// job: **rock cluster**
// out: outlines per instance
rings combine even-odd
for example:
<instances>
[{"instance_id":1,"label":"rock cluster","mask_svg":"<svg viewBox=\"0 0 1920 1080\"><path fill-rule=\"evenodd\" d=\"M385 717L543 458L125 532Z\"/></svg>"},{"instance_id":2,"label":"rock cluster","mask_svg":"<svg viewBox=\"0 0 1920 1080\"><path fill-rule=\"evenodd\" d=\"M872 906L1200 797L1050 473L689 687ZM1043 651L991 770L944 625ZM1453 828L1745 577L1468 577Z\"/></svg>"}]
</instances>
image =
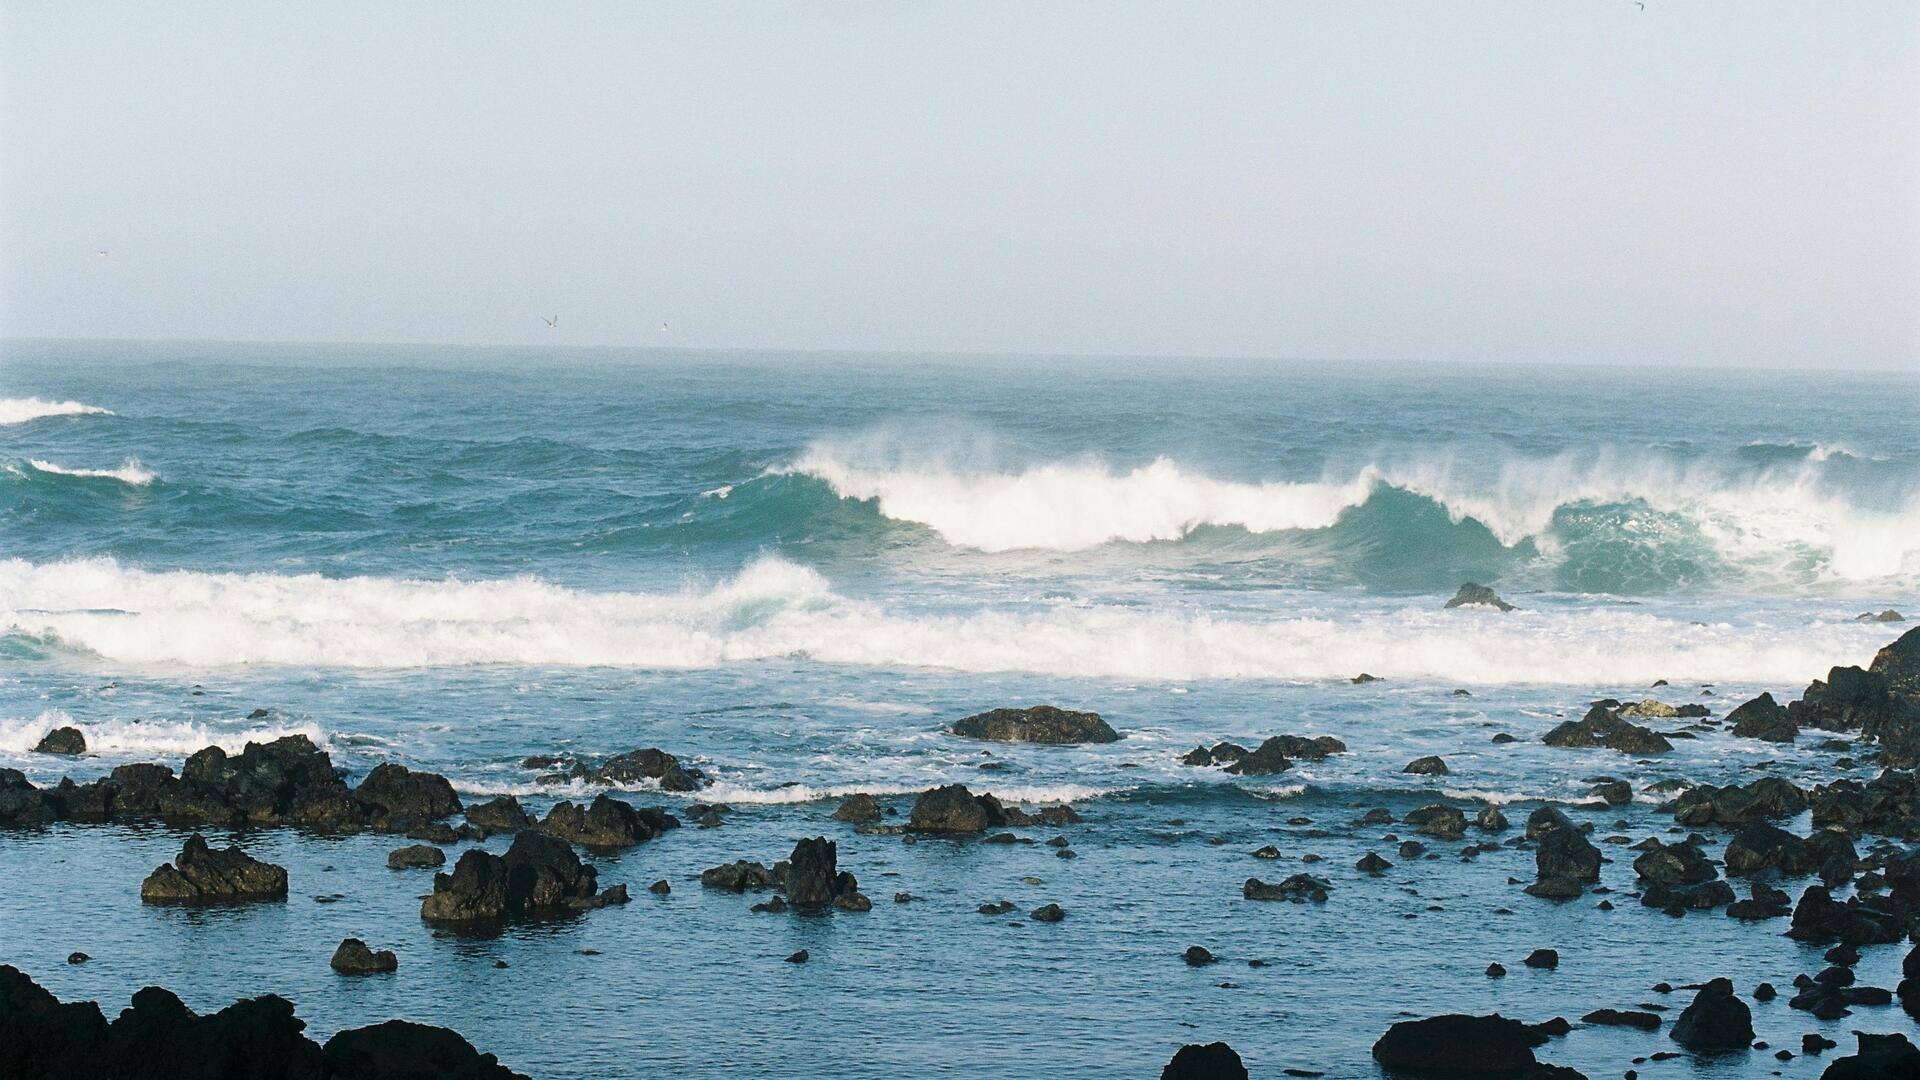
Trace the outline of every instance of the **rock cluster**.
<instances>
[{"instance_id":1,"label":"rock cluster","mask_svg":"<svg viewBox=\"0 0 1920 1080\"><path fill-rule=\"evenodd\" d=\"M1001 708L960 719L950 727L951 733L958 736L991 741L1040 743L1056 745L1115 742L1122 738L1098 713L1066 710L1049 705L1040 705L1022 709Z\"/></svg>"},{"instance_id":2,"label":"rock cluster","mask_svg":"<svg viewBox=\"0 0 1920 1080\"><path fill-rule=\"evenodd\" d=\"M200 834L194 833L187 841L174 861L157 867L141 885L141 898L144 903L195 905L285 900L288 892L288 875L284 868L252 858L235 846L214 850Z\"/></svg>"}]
</instances>

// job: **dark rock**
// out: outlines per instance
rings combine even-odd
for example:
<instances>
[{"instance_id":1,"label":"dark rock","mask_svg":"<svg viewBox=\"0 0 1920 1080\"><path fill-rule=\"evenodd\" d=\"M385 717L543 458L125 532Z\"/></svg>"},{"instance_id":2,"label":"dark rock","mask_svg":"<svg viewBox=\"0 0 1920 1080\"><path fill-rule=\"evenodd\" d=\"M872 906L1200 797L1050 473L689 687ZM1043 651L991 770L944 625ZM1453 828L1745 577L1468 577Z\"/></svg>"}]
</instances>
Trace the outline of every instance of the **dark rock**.
<instances>
[{"instance_id":1,"label":"dark rock","mask_svg":"<svg viewBox=\"0 0 1920 1080\"><path fill-rule=\"evenodd\" d=\"M1834 1061L1821 1075L1821 1080L1911 1080L1920 1076L1920 1051L1902 1034L1872 1034L1856 1031L1859 1044L1857 1054Z\"/></svg>"},{"instance_id":2,"label":"dark rock","mask_svg":"<svg viewBox=\"0 0 1920 1080\"><path fill-rule=\"evenodd\" d=\"M1489 832L1498 832L1506 830L1509 826L1508 820L1497 805L1489 804L1478 813L1475 819L1476 828Z\"/></svg>"},{"instance_id":3,"label":"dark rock","mask_svg":"<svg viewBox=\"0 0 1920 1080\"><path fill-rule=\"evenodd\" d=\"M1437 756L1425 756L1412 761L1402 769L1403 773L1418 775L1449 775L1449 770L1444 760Z\"/></svg>"},{"instance_id":4,"label":"dark rock","mask_svg":"<svg viewBox=\"0 0 1920 1080\"><path fill-rule=\"evenodd\" d=\"M286 900L289 877L284 868L251 858L234 845L220 850L211 849L203 837L196 832L188 839L174 862L159 866L141 885L141 898L144 903L189 905Z\"/></svg>"},{"instance_id":5,"label":"dark rock","mask_svg":"<svg viewBox=\"0 0 1920 1080\"><path fill-rule=\"evenodd\" d=\"M1349 680L1352 684L1361 685L1374 682L1381 681L1378 677L1371 675L1370 673L1362 672Z\"/></svg>"},{"instance_id":6,"label":"dark rock","mask_svg":"<svg viewBox=\"0 0 1920 1080\"><path fill-rule=\"evenodd\" d=\"M531 827L535 821L520 805L514 796L505 795L465 809L465 817L469 823L482 829L498 832L509 832Z\"/></svg>"},{"instance_id":7,"label":"dark rock","mask_svg":"<svg viewBox=\"0 0 1920 1080\"><path fill-rule=\"evenodd\" d=\"M591 772L589 779L602 783L631 785L647 780L657 781L662 790L672 792L691 792L706 785L706 777L700 770L684 767L674 755L656 748L645 748L631 751L610 758Z\"/></svg>"},{"instance_id":8,"label":"dark rock","mask_svg":"<svg viewBox=\"0 0 1920 1080\"><path fill-rule=\"evenodd\" d=\"M1185 962L1190 966L1198 967L1208 965L1217 961L1214 955L1204 947L1196 945L1186 949L1183 955Z\"/></svg>"},{"instance_id":9,"label":"dark rock","mask_svg":"<svg viewBox=\"0 0 1920 1080\"><path fill-rule=\"evenodd\" d=\"M1544 898L1563 899L1579 895L1581 885L1599 882L1600 853L1577 828L1563 827L1551 830L1540 838L1536 854L1536 883L1525 890L1531 895Z\"/></svg>"},{"instance_id":10,"label":"dark rock","mask_svg":"<svg viewBox=\"0 0 1920 1080\"><path fill-rule=\"evenodd\" d=\"M529 830L519 833L502 857L475 848L462 854L451 874L435 874L433 893L422 902L421 918L429 922L449 924L485 924L513 917L582 911L597 906L595 867L581 863L568 843L544 832Z\"/></svg>"},{"instance_id":11,"label":"dark rock","mask_svg":"<svg viewBox=\"0 0 1920 1080\"><path fill-rule=\"evenodd\" d=\"M1660 1025L1660 1017L1650 1012L1601 1009L1589 1013L1582 1017L1583 1022L1596 1025L1632 1027L1644 1031L1656 1030Z\"/></svg>"},{"instance_id":12,"label":"dark rock","mask_svg":"<svg viewBox=\"0 0 1920 1080\"><path fill-rule=\"evenodd\" d=\"M909 827L915 831L957 834L983 833L988 827L999 827L1007 824L1005 812L999 801L990 795L975 796L964 785L952 784L925 792L916 801L909 815Z\"/></svg>"},{"instance_id":13,"label":"dark rock","mask_svg":"<svg viewBox=\"0 0 1920 1080\"><path fill-rule=\"evenodd\" d=\"M83 734L79 729L69 726L61 726L51 730L39 740L33 748L33 752L38 753L62 755L81 755L86 753L87 745Z\"/></svg>"},{"instance_id":14,"label":"dark rock","mask_svg":"<svg viewBox=\"0 0 1920 1080\"><path fill-rule=\"evenodd\" d=\"M1160 1074L1161 1080L1247 1080L1249 1075L1238 1054L1223 1041L1204 1045L1194 1044L1186 1045L1176 1052Z\"/></svg>"},{"instance_id":15,"label":"dark rock","mask_svg":"<svg viewBox=\"0 0 1920 1080\"><path fill-rule=\"evenodd\" d=\"M464 1038L452 1030L393 1019L385 1023L339 1032L323 1046L328 1074L338 1080L527 1080L501 1065L493 1055L480 1053Z\"/></svg>"},{"instance_id":16,"label":"dark rock","mask_svg":"<svg viewBox=\"0 0 1920 1080\"><path fill-rule=\"evenodd\" d=\"M1489 964L1485 971L1486 976L1490 978L1497 978L1504 977L1507 973L1507 969L1501 964L1495 962Z\"/></svg>"},{"instance_id":17,"label":"dark rock","mask_svg":"<svg viewBox=\"0 0 1920 1080\"><path fill-rule=\"evenodd\" d=\"M786 897L796 907L803 909L818 909L832 905L840 897L857 892L857 883L853 874L837 871L837 842L821 837L801 839L796 845L788 862L785 878Z\"/></svg>"},{"instance_id":18,"label":"dark rock","mask_svg":"<svg viewBox=\"0 0 1920 1080\"><path fill-rule=\"evenodd\" d=\"M1739 826L1755 821L1793 817L1808 807L1806 794L1788 781L1775 777L1765 777L1744 786L1715 787L1704 785L1682 792L1670 805L1676 822L1687 825L1706 825Z\"/></svg>"},{"instance_id":19,"label":"dark rock","mask_svg":"<svg viewBox=\"0 0 1920 1080\"><path fill-rule=\"evenodd\" d=\"M1906 906L1889 897L1863 897L1856 894L1844 902L1834 901L1827 887L1811 884L1803 893L1793 912L1788 937L1815 943L1843 942L1859 945L1896 943L1904 938L1908 915Z\"/></svg>"},{"instance_id":20,"label":"dark rock","mask_svg":"<svg viewBox=\"0 0 1920 1080\"><path fill-rule=\"evenodd\" d=\"M1356 868L1366 873L1376 875L1392 868L1392 864L1374 852L1369 852L1356 862Z\"/></svg>"},{"instance_id":21,"label":"dark rock","mask_svg":"<svg viewBox=\"0 0 1920 1080\"><path fill-rule=\"evenodd\" d=\"M1552 970L1557 968L1559 960L1557 951L1552 949L1536 949L1527 956L1524 961L1525 966L1532 968Z\"/></svg>"},{"instance_id":22,"label":"dark rock","mask_svg":"<svg viewBox=\"0 0 1920 1080\"><path fill-rule=\"evenodd\" d=\"M1056 903L1048 903L1031 911L1029 915L1034 921L1049 923L1056 923L1062 921L1065 917L1065 911Z\"/></svg>"},{"instance_id":23,"label":"dark rock","mask_svg":"<svg viewBox=\"0 0 1920 1080\"><path fill-rule=\"evenodd\" d=\"M1273 775L1292 768L1292 759L1321 760L1331 755L1346 752L1346 746L1341 740L1328 736L1308 737L1293 735L1277 735L1264 740L1259 747L1250 752L1245 752L1225 770L1236 775ZM1213 753L1215 760L1220 759L1217 746Z\"/></svg>"},{"instance_id":24,"label":"dark rock","mask_svg":"<svg viewBox=\"0 0 1920 1080\"><path fill-rule=\"evenodd\" d=\"M1763 693L1729 712L1727 719L1731 724L1732 734L1764 741L1785 743L1794 741L1798 733L1797 725L1790 719L1786 708L1776 703L1770 693Z\"/></svg>"},{"instance_id":25,"label":"dark rock","mask_svg":"<svg viewBox=\"0 0 1920 1080\"><path fill-rule=\"evenodd\" d=\"M757 862L739 860L733 863L710 868L702 872L700 880L704 887L721 889L738 893L750 890L762 890L777 887L781 882L781 874Z\"/></svg>"},{"instance_id":26,"label":"dark rock","mask_svg":"<svg viewBox=\"0 0 1920 1080\"><path fill-rule=\"evenodd\" d=\"M1879 650L1870 665L1869 671L1884 680L1890 691L1909 696L1920 696L1920 627L1905 633L1894 642Z\"/></svg>"},{"instance_id":27,"label":"dark rock","mask_svg":"<svg viewBox=\"0 0 1920 1080\"><path fill-rule=\"evenodd\" d=\"M802 964L807 962L810 958L810 954L807 950L802 949L786 957L785 962L796 964Z\"/></svg>"},{"instance_id":28,"label":"dark rock","mask_svg":"<svg viewBox=\"0 0 1920 1080\"><path fill-rule=\"evenodd\" d=\"M668 895L672 891L670 883L664 879L659 879L648 886L648 891L656 895Z\"/></svg>"},{"instance_id":29,"label":"dark rock","mask_svg":"<svg viewBox=\"0 0 1920 1080\"><path fill-rule=\"evenodd\" d=\"M1718 878L1718 871L1695 844L1687 842L1666 846L1656 839L1632 864L1637 875L1646 881L1671 885L1687 885L1710 881Z\"/></svg>"},{"instance_id":30,"label":"dark rock","mask_svg":"<svg viewBox=\"0 0 1920 1080\"><path fill-rule=\"evenodd\" d=\"M654 807L638 808L605 794L597 796L586 808L567 800L556 804L535 828L539 831L591 848L609 850L627 847L646 842L679 825L678 819Z\"/></svg>"},{"instance_id":31,"label":"dark rock","mask_svg":"<svg viewBox=\"0 0 1920 1080\"><path fill-rule=\"evenodd\" d=\"M1515 606L1503 600L1489 587L1470 582L1462 585L1454 596L1443 606L1448 609L1466 606L1491 606L1505 613L1515 610Z\"/></svg>"},{"instance_id":32,"label":"dark rock","mask_svg":"<svg viewBox=\"0 0 1920 1080\"><path fill-rule=\"evenodd\" d=\"M387 864L390 869L425 868L436 868L445 864L446 858L445 854L440 848L428 845L413 845L394 850L387 856Z\"/></svg>"},{"instance_id":33,"label":"dark rock","mask_svg":"<svg viewBox=\"0 0 1920 1080\"><path fill-rule=\"evenodd\" d=\"M1383 1068L1417 1073L1494 1078L1525 1076L1538 1065L1532 1049L1546 1041L1546 1036L1524 1023L1499 1016L1472 1016L1451 1014L1393 1024L1372 1048L1372 1055Z\"/></svg>"},{"instance_id":34,"label":"dark rock","mask_svg":"<svg viewBox=\"0 0 1920 1080\"><path fill-rule=\"evenodd\" d=\"M883 818L882 809L877 801L871 794L857 793L846 798L831 815L833 819L854 824L877 822Z\"/></svg>"},{"instance_id":35,"label":"dark rock","mask_svg":"<svg viewBox=\"0 0 1920 1080\"><path fill-rule=\"evenodd\" d=\"M1226 765L1238 762L1250 753L1246 748L1230 742L1220 742L1211 747L1197 747L1182 758L1183 763L1194 766Z\"/></svg>"},{"instance_id":36,"label":"dark rock","mask_svg":"<svg viewBox=\"0 0 1920 1080\"><path fill-rule=\"evenodd\" d=\"M1716 978L1708 982L1676 1020L1670 1032L1670 1038L1691 1050L1743 1049L1754 1040L1750 1009L1734 995L1731 980Z\"/></svg>"},{"instance_id":37,"label":"dark rock","mask_svg":"<svg viewBox=\"0 0 1920 1080\"><path fill-rule=\"evenodd\" d=\"M1293 875L1278 883L1266 883L1257 878L1250 878L1243 884L1243 895L1245 899L1267 901L1283 900L1299 903L1309 900L1318 903L1325 902L1330 885L1326 880L1303 873Z\"/></svg>"},{"instance_id":38,"label":"dark rock","mask_svg":"<svg viewBox=\"0 0 1920 1080\"><path fill-rule=\"evenodd\" d=\"M1465 835L1466 819L1461 809L1443 804L1432 804L1409 812L1405 819L1406 823L1414 825L1418 833L1441 839L1456 840Z\"/></svg>"},{"instance_id":39,"label":"dark rock","mask_svg":"<svg viewBox=\"0 0 1920 1080\"><path fill-rule=\"evenodd\" d=\"M87 963L91 958L88 953L77 951L69 954L67 961L69 965L77 965Z\"/></svg>"},{"instance_id":40,"label":"dark rock","mask_svg":"<svg viewBox=\"0 0 1920 1080\"><path fill-rule=\"evenodd\" d=\"M377 952L369 948L362 939L350 937L342 941L330 961L330 967L341 974L358 975L393 972L397 970L397 957L392 951L382 950Z\"/></svg>"},{"instance_id":41,"label":"dark rock","mask_svg":"<svg viewBox=\"0 0 1920 1080\"><path fill-rule=\"evenodd\" d=\"M423 772L414 772L398 764L384 763L374 768L353 792L353 800L371 808L376 816L376 827L399 831L416 824L437 820L461 811L462 806L450 783L440 775Z\"/></svg>"},{"instance_id":42,"label":"dark rock","mask_svg":"<svg viewBox=\"0 0 1920 1080\"><path fill-rule=\"evenodd\" d=\"M1658 733L1625 720L1604 706L1595 704L1581 720L1564 722L1548 732L1542 739L1549 746L1569 748L1589 748L1602 747L1633 755L1663 753L1672 750L1671 742Z\"/></svg>"},{"instance_id":43,"label":"dark rock","mask_svg":"<svg viewBox=\"0 0 1920 1080\"><path fill-rule=\"evenodd\" d=\"M950 730L957 736L993 741L1041 743L1055 745L1090 743L1112 743L1122 737L1096 713L1064 710L1048 704L1022 709L1002 708L964 718L954 723Z\"/></svg>"}]
</instances>

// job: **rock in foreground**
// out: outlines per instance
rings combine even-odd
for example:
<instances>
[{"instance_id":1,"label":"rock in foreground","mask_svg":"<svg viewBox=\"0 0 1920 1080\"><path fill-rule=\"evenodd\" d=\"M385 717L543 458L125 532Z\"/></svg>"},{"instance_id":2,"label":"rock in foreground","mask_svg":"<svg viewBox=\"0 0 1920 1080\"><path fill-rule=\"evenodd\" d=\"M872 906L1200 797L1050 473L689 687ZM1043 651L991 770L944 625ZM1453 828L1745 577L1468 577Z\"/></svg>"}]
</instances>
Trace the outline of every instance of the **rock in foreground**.
<instances>
[{"instance_id":1,"label":"rock in foreground","mask_svg":"<svg viewBox=\"0 0 1920 1080\"><path fill-rule=\"evenodd\" d=\"M1210 1044L1188 1044L1176 1052L1160 1074L1161 1080L1247 1080L1249 1075L1239 1055L1225 1042L1215 1042Z\"/></svg>"},{"instance_id":2,"label":"rock in foreground","mask_svg":"<svg viewBox=\"0 0 1920 1080\"><path fill-rule=\"evenodd\" d=\"M1420 1074L1483 1077L1487 1078L1520 1077L1539 1065L1532 1050L1547 1039L1530 1025L1497 1015L1479 1016L1451 1014L1393 1024L1374 1046L1371 1053L1383 1068Z\"/></svg>"}]
</instances>

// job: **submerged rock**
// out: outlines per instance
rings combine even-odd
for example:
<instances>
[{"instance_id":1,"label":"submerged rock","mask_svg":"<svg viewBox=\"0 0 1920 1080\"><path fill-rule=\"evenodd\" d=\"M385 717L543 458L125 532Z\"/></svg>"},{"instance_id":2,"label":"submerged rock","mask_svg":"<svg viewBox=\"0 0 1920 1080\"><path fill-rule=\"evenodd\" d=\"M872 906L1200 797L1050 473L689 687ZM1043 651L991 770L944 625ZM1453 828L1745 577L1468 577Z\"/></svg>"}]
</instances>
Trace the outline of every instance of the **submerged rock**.
<instances>
[{"instance_id":1,"label":"submerged rock","mask_svg":"<svg viewBox=\"0 0 1920 1080\"><path fill-rule=\"evenodd\" d=\"M1549 731L1542 739L1549 746L1569 748L1589 748L1602 747L1629 754L1640 755L1669 752L1672 748L1671 742L1658 733L1625 720L1604 705L1594 705L1581 720L1564 722Z\"/></svg>"},{"instance_id":2,"label":"submerged rock","mask_svg":"<svg viewBox=\"0 0 1920 1080\"><path fill-rule=\"evenodd\" d=\"M953 735L991 741L1040 743L1056 745L1116 742L1122 737L1096 713L1065 710L1047 704L1022 709L1002 708L970 716L955 722L950 729Z\"/></svg>"},{"instance_id":3,"label":"submerged rock","mask_svg":"<svg viewBox=\"0 0 1920 1080\"><path fill-rule=\"evenodd\" d=\"M195 833L188 839L174 862L159 866L141 885L142 902L157 904L216 904L286 900L289 876L284 868L252 858L235 846L217 850L211 848L200 834Z\"/></svg>"},{"instance_id":4,"label":"submerged rock","mask_svg":"<svg viewBox=\"0 0 1920 1080\"><path fill-rule=\"evenodd\" d=\"M1325 902L1331 885L1325 880L1303 873L1293 875L1278 883L1266 883L1257 878L1248 878L1243 886L1243 897L1249 900L1274 901L1281 900L1299 903L1310 900L1317 903Z\"/></svg>"},{"instance_id":5,"label":"submerged rock","mask_svg":"<svg viewBox=\"0 0 1920 1080\"><path fill-rule=\"evenodd\" d=\"M1462 585L1453 597L1445 603L1444 608L1449 609L1467 606L1490 606L1504 613L1516 610L1515 606L1505 601L1490 588L1476 583L1469 582Z\"/></svg>"}]
</instances>

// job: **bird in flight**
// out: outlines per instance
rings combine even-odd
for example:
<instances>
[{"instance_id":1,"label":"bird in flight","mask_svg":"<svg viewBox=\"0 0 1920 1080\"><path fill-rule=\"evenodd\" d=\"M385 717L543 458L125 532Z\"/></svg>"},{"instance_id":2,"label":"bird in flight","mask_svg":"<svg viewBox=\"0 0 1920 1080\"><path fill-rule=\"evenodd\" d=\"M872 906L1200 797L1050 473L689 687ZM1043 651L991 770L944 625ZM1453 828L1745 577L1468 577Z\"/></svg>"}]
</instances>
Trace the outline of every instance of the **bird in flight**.
<instances>
[{"instance_id":1,"label":"bird in flight","mask_svg":"<svg viewBox=\"0 0 1920 1080\"><path fill-rule=\"evenodd\" d=\"M105 258L109 256L109 251L105 250L97 250L97 257Z\"/></svg>"},{"instance_id":2,"label":"bird in flight","mask_svg":"<svg viewBox=\"0 0 1920 1080\"><path fill-rule=\"evenodd\" d=\"M549 329L553 329L557 327L558 318L557 314L550 318L542 317L543 321Z\"/></svg>"},{"instance_id":3,"label":"bird in flight","mask_svg":"<svg viewBox=\"0 0 1920 1080\"><path fill-rule=\"evenodd\" d=\"M665 334L669 329L668 324L663 322L660 327L660 331Z\"/></svg>"}]
</instances>

